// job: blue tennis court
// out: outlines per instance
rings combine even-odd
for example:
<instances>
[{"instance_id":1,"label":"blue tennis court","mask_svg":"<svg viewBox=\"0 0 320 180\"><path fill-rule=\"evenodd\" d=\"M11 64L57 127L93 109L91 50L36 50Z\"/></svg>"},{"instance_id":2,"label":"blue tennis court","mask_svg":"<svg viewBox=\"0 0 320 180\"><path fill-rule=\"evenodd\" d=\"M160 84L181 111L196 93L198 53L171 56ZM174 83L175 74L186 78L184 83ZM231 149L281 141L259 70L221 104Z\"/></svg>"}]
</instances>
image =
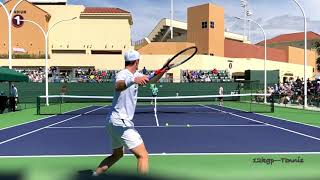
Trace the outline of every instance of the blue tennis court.
<instances>
[{"instance_id":1,"label":"blue tennis court","mask_svg":"<svg viewBox=\"0 0 320 180\"><path fill-rule=\"evenodd\" d=\"M138 106L134 119L135 126L143 138L150 154L207 154L274 153L316 153L320 152L320 129L316 127L283 120L253 113L249 113L224 107L211 105L200 105L163 106L158 106L157 118L159 119L159 126L157 126L153 112L152 106ZM106 132L105 126L107 122L106 115L110 111L110 106L92 106L61 115L53 116L37 121L1 130L0 137L0 156L20 156L61 155L102 155L111 153L109 138Z\"/></svg>"}]
</instances>

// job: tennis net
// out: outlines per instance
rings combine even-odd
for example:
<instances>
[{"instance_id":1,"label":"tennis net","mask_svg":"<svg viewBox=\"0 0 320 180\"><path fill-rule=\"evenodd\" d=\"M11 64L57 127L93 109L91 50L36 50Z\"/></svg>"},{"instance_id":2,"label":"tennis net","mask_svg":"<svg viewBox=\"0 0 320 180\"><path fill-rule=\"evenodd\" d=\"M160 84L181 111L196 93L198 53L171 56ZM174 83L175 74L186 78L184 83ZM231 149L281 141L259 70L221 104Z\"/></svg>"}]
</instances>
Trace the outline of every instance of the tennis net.
<instances>
[{"instance_id":1,"label":"tennis net","mask_svg":"<svg viewBox=\"0 0 320 180\"><path fill-rule=\"evenodd\" d=\"M156 115L158 113L186 113L184 114L193 113L215 113L220 111L212 111L212 108L203 108L203 106L226 108L230 108L240 110L244 112L267 113L274 112L273 96L267 94L267 103L264 102L265 94L232 94L230 95L215 95L193 96L182 96L160 97L138 97L137 104L136 113L152 113ZM48 96L48 106L46 96L41 96L37 97L37 114L40 115L78 114L93 115L106 115L111 109L113 97L109 96L81 96L59 95ZM224 105L220 106L221 98Z\"/></svg>"}]
</instances>

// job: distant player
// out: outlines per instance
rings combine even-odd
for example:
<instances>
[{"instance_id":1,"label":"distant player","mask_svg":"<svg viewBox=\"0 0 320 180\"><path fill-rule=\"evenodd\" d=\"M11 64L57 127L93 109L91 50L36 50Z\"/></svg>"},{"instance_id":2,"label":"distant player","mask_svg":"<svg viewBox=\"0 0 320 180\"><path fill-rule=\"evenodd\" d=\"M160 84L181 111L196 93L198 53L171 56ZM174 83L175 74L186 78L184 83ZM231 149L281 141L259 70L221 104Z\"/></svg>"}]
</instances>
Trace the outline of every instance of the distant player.
<instances>
[{"instance_id":1,"label":"distant player","mask_svg":"<svg viewBox=\"0 0 320 180\"><path fill-rule=\"evenodd\" d=\"M219 105L222 106L223 106L223 98L224 90L222 86L220 86L219 89L219 93L220 97L218 98L219 102Z\"/></svg>"},{"instance_id":2,"label":"distant player","mask_svg":"<svg viewBox=\"0 0 320 180\"><path fill-rule=\"evenodd\" d=\"M139 63L140 55L137 51L131 50L125 53L125 69L119 72L116 77L115 87L115 91L113 100L111 113L107 117L108 121L107 128L108 133L111 139L113 152L111 156L105 158L93 173L94 176L97 176L101 174L106 171L120 159L124 156L124 147L127 148L134 154L138 161L137 166L138 171L140 174L144 174L148 173L149 166L148 163L148 153L141 137L137 130L134 128L134 124L132 121L135 111L137 100L138 89L139 85L146 85L149 81L148 76L142 74L137 71ZM162 76L166 72L165 70L159 74L151 79L150 82L157 82Z\"/></svg>"},{"instance_id":3,"label":"distant player","mask_svg":"<svg viewBox=\"0 0 320 180\"><path fill-rule=\"evenodd\" d=\"M158 89L156 85L157 84L150 84L150 88L152 93L152 97L155 98L157 97L159 89L158 91ZM152 105L154 100L154 99L152 99L151 102Z\"/></svg>"}]
</instances>

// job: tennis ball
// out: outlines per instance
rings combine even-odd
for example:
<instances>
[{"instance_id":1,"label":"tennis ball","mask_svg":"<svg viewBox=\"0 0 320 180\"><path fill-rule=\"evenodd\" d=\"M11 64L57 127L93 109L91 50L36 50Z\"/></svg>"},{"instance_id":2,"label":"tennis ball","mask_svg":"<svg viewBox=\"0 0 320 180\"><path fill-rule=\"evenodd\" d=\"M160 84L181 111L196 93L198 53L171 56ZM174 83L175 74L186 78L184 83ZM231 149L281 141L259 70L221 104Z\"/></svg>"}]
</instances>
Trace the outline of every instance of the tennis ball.
<instances>
[{"instance_id":1,"label":"tennis ball","mask_svg":"<svg viewBox=\"0 0 320 180\"><path fill-rule=\"evenodd\" d=\"M191 127L190 124L187 124L187 127L190 128Z\"/></svg>"},{"instance_id":2,"label":"tennis ball","mask_svg":"<svg viewBox=\"0 0 320 180\"><path fill-rule=\"evenodd\" d=\"M169 126L168 122L167 124L166 122L165 126Z\"/></svg>"}]
</instances>

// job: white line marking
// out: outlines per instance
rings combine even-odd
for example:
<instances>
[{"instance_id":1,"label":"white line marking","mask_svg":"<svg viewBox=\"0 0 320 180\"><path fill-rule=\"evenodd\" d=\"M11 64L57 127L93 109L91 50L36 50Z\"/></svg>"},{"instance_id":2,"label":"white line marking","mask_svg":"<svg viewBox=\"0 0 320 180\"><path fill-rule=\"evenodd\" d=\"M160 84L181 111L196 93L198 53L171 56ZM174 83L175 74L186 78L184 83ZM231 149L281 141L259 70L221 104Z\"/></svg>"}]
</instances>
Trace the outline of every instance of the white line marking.
<instances>
[{"instance_id":1,"label":"white line marking","mask_svg":"<svg viewBox=\"0 0 320 180\"><path fill-rule=\"evenodd\" d=\"M266 127L269 126L264 124L256 125L194 125L190 124L190 127ZM83 129L106 128L106 126L69 126L71 127L62 126L60 127L58 126L54 127L48 127L48 129ZM186 125L171 125L167 126L133 126L136 128L170 128L175 127L179 128L180 127L184 128L188 126Z\"/></svg>"},{"instance_id":2,"label":"white line marking","mask_svg":"<svg viewBox=\"0 0 320 180\"><path fill-rule=\"evenodd\" d=\"M317 128L320 128L320 126L313 125L309 124L306 124L304 123L291 120L290 120L283 118L272 116L267 115L258 113L254 113L252 114L256 114L258 115L272 118L280 120L287 121L289 122L303 125ZM248 111L247 111L236 108L225 106L225 108L232 109L245 112L250 112ZM276 107L284 108L286 107L278 106ZM302 109L297 109L300 110L304 110Z\"/></svg>"},{"instance_id":3,"label":"white line marking","mask_svg":"<svg viewBox=\"0 0 320 180\"><path fill-rule=\"evenodd\" d=\"M57 126L59 127L55 126L57 127L48 127L48 129L89 129L93 128L91 129L98 128L106 128L106 126L75 126L65 127L61 127Z\"/></svg>"},{"instance_id":4,"label":"white line marking","mask_svg":"<svg viewBox=\"0 0 320 180\"><path fill-rule=\"evenodd\" d=\"M34 133L42 130L55 125L60 124L67 121L77 118L81 116L81 113L80 115L74 116L70 118L66 119L62 121L60 121L56 123L40 128L23 134L9 139L4 141L0 142L0 146L1 145L6 143L17 139ZM102 108L104 107L99 107L101 108L94 109L97 110ZM92 112L95 110L92 110L88 112Z\"/></svg>"},{"instance_id":5,"label":"white line marking","mask_svg":"<svg viewBox=\"0 0 320 180\"><path fill-rule=\"evenodd\" d=\"M84 113L85 115L86 113L86 115L90 113L104 108L108 106L108 105L100 107L96 109L94 109L92 110Z\"/></svg>"},{"instance_id":6,"label":"white line marking","mask_svg":"<svg viewBox=\"0 0 320 180\"><path fill-rule=\"evenodd\" d=\"M12 128L19 126L20 126L31 123L39 121L44 120L48 118L54 117L57 115L52 115L47 117L46 117L34 120L27 122L22 123L20 124L14 125L0 129L0 131L1 131Z\"/></svg>"},{"instance_id":7,"label":"white line marking","mask_svg":"<svg viewBox=\"0 0 320 180\"><path fill-rule=\"evenodd\" d=\"M21 126L27 124L32 123L43 120L49 119L49 118L57 116L58 115L50 115L52 116L43 117L45 118L38 119L23 123L15 125L0 129L0 131L12 128L19 126ZM63 114L68 115L65 113L69 113L75 111L76 111L87 108L92 107L92 105L83 107L73 110L68 111Z\"/></svg>"},{"instance_id":8,"label":"white line marking","mask_svg":"<svg viewBox=\"0 0 320 180\"><path fill-rule=\"evenodd\" d=\"M25 136L31 134L42 130L51 126L52 126L65 122L70 120L81 116L82 115L79 115L72 117L56 123L40 128L29 132L18 136L12 138L1 142L0 143L1 146L3 144L14 140Z\"/></svg>"},{"instance_id":9,"label":"white line marking","mask_svg":"<svg viewBox=\"0 0 320 180\"><path fill-rule=\"evenodd\" d=\"M256 155L319 155L320 153L320 152L260 152L262 153L257 152L239 153L167 153L163 152L165 153L152 153L148 155L155 156L206 156L210 155L217 156L237 156ZM11 158L64 158L83 157L105 157L110 155L112 154L88 154L86 155L46 155L18 156L0 156L0 159ZM125 156L133 156L133 154L125 154Z\"/></svg>"},{"instance_id":10,"label":"white line marking","mask_svg":"<svg viewBox=\"0 0 320 180\"><path fill-rule=\"evenodd\" d=\"M287 121L292 123L299 124L312 127L317 128L319 129L320 127L315 125L307 124L300 122L298 122L282 118L273 116L266 115L258 113L253 113L255 114L263 116L272 118L280 120Z\"/></svg>"},{"instance_id":11,"label":"white line marking","mask_svg":"<svg viewBox=\"0 0 320 180\"><path fill-rule=\"evenodd\" d=\"M298 132L292 130L277 126L267 123L262 122L254 119L243 116L238 115L230 112L228 112L221 110L211 107L203 105L199 105L210 109L216 110L220 110L219 111L227 113L234 116L249 120L250 121L261 123L269 126L283 130L289 132L300 135L306 137L320 141L320 138L319 138L305 134Z\"/></svg>"}]
</instances>

